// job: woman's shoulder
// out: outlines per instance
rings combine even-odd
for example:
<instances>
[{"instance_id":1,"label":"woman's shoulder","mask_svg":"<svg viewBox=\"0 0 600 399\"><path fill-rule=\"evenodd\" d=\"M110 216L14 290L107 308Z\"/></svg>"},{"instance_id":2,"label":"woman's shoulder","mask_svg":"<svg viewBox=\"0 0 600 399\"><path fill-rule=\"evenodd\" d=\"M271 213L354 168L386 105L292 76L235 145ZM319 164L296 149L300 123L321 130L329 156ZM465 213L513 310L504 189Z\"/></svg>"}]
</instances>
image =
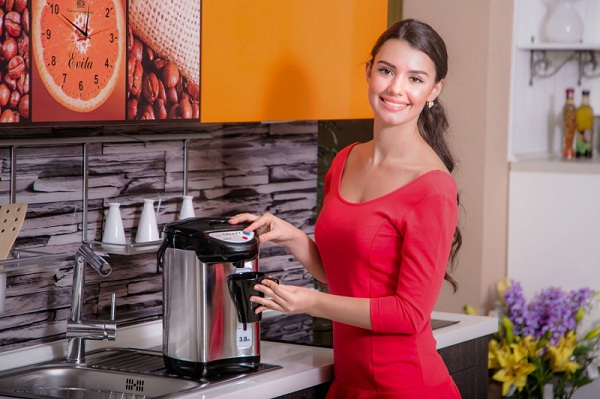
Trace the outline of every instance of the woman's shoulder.
<instances>
[{"instance_id":1,"label":"woman's shoulder","mask_svg":"<svg viewBox=\"0 0 600 399\"><path fill-rule=\"evenodd\" d=\"M340 169L339 171L341 172L345 166L347 160L352 149L362 143L355 142L349 145L348 145L337 152L333 159L331 167Z\"/></svg>"},{"instance_id":2,"label":"woman's shoulder","mask_svg":"<svg viewBox=\"0 0 600 399\"><path fill-rule=\"evenodd\" d=\"M432 194L437 194L441 193L446 194L453 194L456 192L457 188L456 182L453 176L445 169L434 168L427 171L422 174L417 180L423 183L428 189Z\"/></svg>"},{"instance_id":3,"label":"woman's shoulder","mask_svg":"<svg viewBox=\"0 0 600 399\"><path fill-rule=\"evenodd\" d=\"M353 142L340 150L336 155L336 158L341 158L346 159L353 148L362 144L359 142Z\"/></svg>"}]
</instances>

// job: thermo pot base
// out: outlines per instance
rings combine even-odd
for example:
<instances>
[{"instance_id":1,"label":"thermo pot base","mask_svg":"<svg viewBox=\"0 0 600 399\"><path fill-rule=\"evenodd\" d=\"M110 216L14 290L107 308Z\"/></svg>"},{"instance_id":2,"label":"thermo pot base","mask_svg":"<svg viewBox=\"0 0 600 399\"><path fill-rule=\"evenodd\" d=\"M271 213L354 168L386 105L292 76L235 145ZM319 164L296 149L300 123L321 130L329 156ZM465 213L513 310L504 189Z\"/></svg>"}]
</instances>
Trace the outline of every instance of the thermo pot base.
<instances>
[{"instance_id":1,"label":"thermo pot base","mask_svg":"<svg viewBox=\"0 0 600 399\"><path fill-rule=\"evenodd\" d=\"M164 355L163 357L165 365L170 372L181 375L194 378L203 378L223 374L246 373L254 371L260 366L260 355L252 356L221 359L209 362L194 362L177 359Z\"/></svg>"}]
</instances>

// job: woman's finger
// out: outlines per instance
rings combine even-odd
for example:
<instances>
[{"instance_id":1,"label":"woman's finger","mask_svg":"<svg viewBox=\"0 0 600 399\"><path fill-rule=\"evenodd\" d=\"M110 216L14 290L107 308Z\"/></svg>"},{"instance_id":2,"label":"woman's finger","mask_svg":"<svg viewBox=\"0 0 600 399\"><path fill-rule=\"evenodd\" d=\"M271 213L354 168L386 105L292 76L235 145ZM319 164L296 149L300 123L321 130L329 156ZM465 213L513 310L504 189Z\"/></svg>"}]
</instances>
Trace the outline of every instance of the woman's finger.
<instances>
[{"instance_id":1,"label":"woman's finger","mask_svg":"<svg viewBox=\"0 0 600 399\"><path fill-rule=\"evenodd\" d=\"M248 228L254 230L271 224L273 217L271 214L266 213L254 219Z\"/></svg>"},{"instance_id":2,"label":"woman's finger","mask_svg":"<svg viewBox=\"0 0 600 399\"><path fill-rule=\"evenodd\" d=\"M283 309L277 302L271 299L258 296L251 296L250 301L254 303L258 303L260 305L259 307L255 309L255 313L259 313L266 310L275 310L282 311Z\"/></svg>"},{"instance_id":3,"label":"woman's finger","mask_svg":"<svg viewBox=\"0 0 600 399\"><path fill-rule=\"evenodd\" d=\"M232 216L229 220L229 223L234 224L247 221L252 222L259 218L259 216L253 214L247 213L243 213Z\"/></svg>"}]
</instances>

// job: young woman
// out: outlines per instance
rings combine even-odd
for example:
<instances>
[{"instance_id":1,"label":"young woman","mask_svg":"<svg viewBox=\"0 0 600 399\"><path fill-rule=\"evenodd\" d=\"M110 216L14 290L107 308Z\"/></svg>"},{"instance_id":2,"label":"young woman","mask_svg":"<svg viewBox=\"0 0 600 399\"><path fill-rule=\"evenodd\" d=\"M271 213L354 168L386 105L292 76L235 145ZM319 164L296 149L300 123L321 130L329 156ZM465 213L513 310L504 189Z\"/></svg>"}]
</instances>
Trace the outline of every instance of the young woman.
<instances>
[{"instance_id":1,"label":"young woman","mask_svg":"<svg viewBox=\"0 0 600 399\"><path fill-rule=\"evenodd\" d=\"M270 214L259 216L244 214L233 217L231 223L251 221L247 231L257 231L260 242L270 241L285 246L317 280L328 286L328 293L267 281L257 287L267 298L252 297L253 301L261 304L257 311L271 309L288 313L305 313L334 320L334 379L327 397L340 399L461 398L437 350L430 324L430 316L445 278L456 288L456 282L446 273L449 257L453 259L461 241L457 226L458 200L456 185L451 175L454 163L446 142L447 119L439 100L447 70L447 54L444 42L430 26L415 20L404 20L393 25L381 35L372 50L366 69L369 102L374 112L373 140L352 144L337 155L326 177L324 203L315 228L315 241L290 224Z\"/></svg>"}]
</instances>

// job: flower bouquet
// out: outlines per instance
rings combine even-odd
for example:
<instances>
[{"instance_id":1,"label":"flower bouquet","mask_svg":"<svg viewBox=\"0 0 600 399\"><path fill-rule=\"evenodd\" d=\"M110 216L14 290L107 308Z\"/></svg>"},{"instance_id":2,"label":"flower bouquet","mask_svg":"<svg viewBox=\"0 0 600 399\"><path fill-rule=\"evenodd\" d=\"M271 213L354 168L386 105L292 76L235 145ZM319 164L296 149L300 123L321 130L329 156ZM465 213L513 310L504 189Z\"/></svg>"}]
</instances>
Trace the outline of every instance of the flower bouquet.
<instances>
[{"instance_id":1,"label":"flower bouquet","mask_svg":"<svg viewBox=\"0 0 600 399\"><path fill-rule=\"evenodd\" d=\"M587 288L566 292L558 288L549 288L544 290L528 303L523 294L521 285L517 282L506 279L498 284L498 292L501 304L499 330L489 344L488 359L488 367L491 371L491 378L502 385L502 396L513 398L546 399L569 399L577 389L592 382L600 372L598 357L600 344L600 327L593 328L582 336L577 329L586 312L590 311L596 292Z\"/></svg>"}]
</instances>

